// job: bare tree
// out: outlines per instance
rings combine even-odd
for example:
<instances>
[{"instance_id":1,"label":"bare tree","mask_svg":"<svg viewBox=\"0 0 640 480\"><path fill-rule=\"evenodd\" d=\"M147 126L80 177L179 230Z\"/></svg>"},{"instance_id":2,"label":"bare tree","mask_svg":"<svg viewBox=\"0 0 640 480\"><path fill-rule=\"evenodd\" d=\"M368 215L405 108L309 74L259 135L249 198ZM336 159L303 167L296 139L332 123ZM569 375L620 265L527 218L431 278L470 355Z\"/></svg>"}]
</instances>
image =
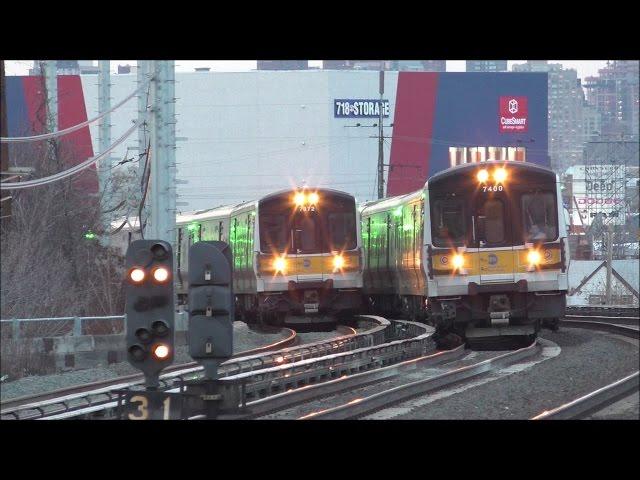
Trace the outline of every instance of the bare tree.
<instances>
[{"instance_id":1,"label":"bare tree","mask_svg":"<svg viewBox=\"0 0 640 480\"><path fill-rule=\"evenodd\" d=\"M1 247L1 314L2 318L122 314L124 310L122 283L123 275L123 260L119 252L101 246L95 234L106 234L110 232L102 232L100 198L79 187L83 176L95 175L95 170L89 169L74 177L38 187L14 191L12 220L0 232ZM49 144L41 142L33 144L21 144L13 149L11 156L13 164L34 167L34 178L46 176L69 167L70 152L64 143ZM126 175L114 175L115 180L104 193L122 198L125 187L131 183ZM110 215L117 214L118 208L127 208L126 202L121 203Z\"/></svg>"}]
</instances>

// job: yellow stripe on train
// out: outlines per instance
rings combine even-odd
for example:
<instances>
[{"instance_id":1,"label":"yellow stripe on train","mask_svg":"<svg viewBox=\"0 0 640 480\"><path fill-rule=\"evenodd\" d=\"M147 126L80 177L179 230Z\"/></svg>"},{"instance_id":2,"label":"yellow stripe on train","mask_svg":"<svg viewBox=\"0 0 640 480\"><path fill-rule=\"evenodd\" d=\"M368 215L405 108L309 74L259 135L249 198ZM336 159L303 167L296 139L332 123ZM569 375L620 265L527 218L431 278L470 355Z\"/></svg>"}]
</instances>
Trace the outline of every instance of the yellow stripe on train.
<instances>
[{"instance_id":1,"label":"yellow stripe on train","mask_svg":"<svg viewBox=\"0 0 640 480\"><path fill-rule=\"evenodd\" d=\"M334 259L336 255L330 253L319 255L300 255L290 256L268 255L260 254L258 258L258 268L260 273L272 275L278 273L276 266L276 259L282 259L277 266L280 267L284 266L283 274L288 275L300 275L327 274L335 271L354 271L359 269L360 265L359 253L356 251L349 251L341 254L343 260L342 267L336 270Z\"/></svg>"},{"instance_id":2,"label":"yellow stripe on train","mask_svg":"<svg viewBox=\"0 0 640 480\"><path fill-rule=\"evenodd\" d=\"M512 273L526 273L529 265L527 257L529 252L528 248L515 250L509 249L504 250L497 250L473 252L467 251L461 254L464 259L463 267L467 272L468 275L481 275ZM434 254L432 258L432 264L435 275L449 275L453 270L453 257L456 253L452 252L444 254ZM543 248L539 250L540 256L540 266L549 266L561 263L561 250L558 248Z\"/></svg>"}]
</instances>

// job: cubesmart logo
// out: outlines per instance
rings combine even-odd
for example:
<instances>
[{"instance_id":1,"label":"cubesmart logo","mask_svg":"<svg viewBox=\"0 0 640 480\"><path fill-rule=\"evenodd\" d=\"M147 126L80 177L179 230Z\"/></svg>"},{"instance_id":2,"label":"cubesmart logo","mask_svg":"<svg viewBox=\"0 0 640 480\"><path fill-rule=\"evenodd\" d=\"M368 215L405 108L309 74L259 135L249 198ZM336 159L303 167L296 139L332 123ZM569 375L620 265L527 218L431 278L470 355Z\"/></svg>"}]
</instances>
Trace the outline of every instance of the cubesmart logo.
<instances>
[{"instance_id":1,"label":"cubesmart logo","mask_svg":"<svg viewBox=\"0 0 640 480\"><path fill-rule=\"evenodd\" d=\"M528 100L526 96L501 96L499 100L499 129L500 133L528 132Z\"/></svg>"}]
</instances>

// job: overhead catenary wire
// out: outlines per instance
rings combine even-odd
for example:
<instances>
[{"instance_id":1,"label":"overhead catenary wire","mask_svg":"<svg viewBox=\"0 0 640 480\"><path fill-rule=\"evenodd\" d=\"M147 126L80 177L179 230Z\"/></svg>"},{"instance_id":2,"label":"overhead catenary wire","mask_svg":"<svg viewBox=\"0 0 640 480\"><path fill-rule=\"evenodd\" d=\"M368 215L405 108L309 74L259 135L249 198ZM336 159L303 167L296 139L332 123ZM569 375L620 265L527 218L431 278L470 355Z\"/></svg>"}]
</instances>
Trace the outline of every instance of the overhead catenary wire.
<instances>
[{"instance_id":1,"label":"overhead catenary wire","mask_svg":"<svg viewBox=\"0 0 640 480\"><path fill-rule=\"evenodd\" d=\"M137 122L133 125L106 150L98 155L90 158L68 169L50 176L22 182L0 183L0 190L14 190L35 187L45 185L71 176L89 167L105 157L119 145L125 141L138 127Z\"/></svg>"},{"instance_id":2,"label":"overhead catenary wire","mask_svg":"<svg viewBox=\"0 0 640 480\"><path fill-rule=\"evenodd\" d=\"M91 119L85 121L73 126L60 130L44 134L20 137L0 137L0 143L22 143L45 140L65 135L71 133L87 126L90 124L95 122L114 111L140 93L149 82L145 82L133 92L118 103L108 110Z\"/></svg>"}]
</instances>

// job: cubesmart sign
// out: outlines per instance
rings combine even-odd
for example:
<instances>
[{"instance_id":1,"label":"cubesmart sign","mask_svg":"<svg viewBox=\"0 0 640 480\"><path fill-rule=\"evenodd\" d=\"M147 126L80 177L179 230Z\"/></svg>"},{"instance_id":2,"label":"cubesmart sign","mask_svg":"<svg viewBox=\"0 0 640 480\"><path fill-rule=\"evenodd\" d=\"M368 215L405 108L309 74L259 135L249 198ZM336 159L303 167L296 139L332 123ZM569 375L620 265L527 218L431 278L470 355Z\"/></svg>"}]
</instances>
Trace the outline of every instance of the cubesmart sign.
<instances>
[{"instance_id":1,"label":"cubesmart sign","mask_svg":"<svg viewBox=\"0 0 640 480\"><path fill-rule=\"evenodd\" d=\"M528 99L524 96L501 96L499 100L499 133L512 133L516 132L520 133L528 131Z\"/></svg>"}]
</instances>

